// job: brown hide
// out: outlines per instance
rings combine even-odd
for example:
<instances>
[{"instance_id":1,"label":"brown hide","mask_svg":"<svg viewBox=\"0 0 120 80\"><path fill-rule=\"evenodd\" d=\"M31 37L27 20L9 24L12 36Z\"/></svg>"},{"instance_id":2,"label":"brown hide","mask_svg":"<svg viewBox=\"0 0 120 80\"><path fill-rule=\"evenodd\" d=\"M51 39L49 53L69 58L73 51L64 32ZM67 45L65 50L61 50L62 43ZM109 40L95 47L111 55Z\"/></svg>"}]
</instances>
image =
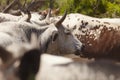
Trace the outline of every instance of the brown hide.
<instances>
[{"instance_id":1,"label":"brown hide","mask_svg":"<svg viewBox=\"0 0 120 80\"><path fill-rule=\"evenodd\" d=\"M103 22L105 23L96 22L97 24L92 23L88 23L88 25L87 25L83 28L88 27L90 27L90 28L86 30L83 31L82 30L81 25L79 31L82 31L85 35L74 34L77 36L77 37L85 46L82 52L82 56L84 57L93 58L91 57L100 58L104 58L115 59L120 60L120 31L119 26L113 25L109 23L110 24ZM95 25L91 25L89 26L89 24L93 24ZM92 31L92 35L91 33ZM96 36L97 34L97 38Z\"/></svg>"}]
</instances>

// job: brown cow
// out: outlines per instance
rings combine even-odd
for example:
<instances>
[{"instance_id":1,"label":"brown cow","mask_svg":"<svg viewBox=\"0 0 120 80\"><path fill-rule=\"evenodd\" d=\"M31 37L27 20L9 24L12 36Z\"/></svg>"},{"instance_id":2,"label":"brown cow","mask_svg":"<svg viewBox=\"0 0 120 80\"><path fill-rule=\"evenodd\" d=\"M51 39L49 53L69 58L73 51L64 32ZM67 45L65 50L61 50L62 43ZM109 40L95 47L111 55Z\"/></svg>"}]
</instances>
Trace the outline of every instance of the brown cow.
<instances>
[{"instance_id":1,"label":"brown cow","mask_svg":"<svg viewBox=\"0 0 120 80\"><path fill-rule=\"evenodd\" d=\"M108 22L104 22L97 20L88 20L78 19L78 20L75 24L72 29L76 30L74 32L74 33L80 41L84 44L84 48L81 50L83 50L81 55L85 57L89 57L92 58L90 57L101 58L105 58L116 59L120 60L120 26L114 25ZM79 56L79 53L78 54Z\"/></svg>"}]
</instances>

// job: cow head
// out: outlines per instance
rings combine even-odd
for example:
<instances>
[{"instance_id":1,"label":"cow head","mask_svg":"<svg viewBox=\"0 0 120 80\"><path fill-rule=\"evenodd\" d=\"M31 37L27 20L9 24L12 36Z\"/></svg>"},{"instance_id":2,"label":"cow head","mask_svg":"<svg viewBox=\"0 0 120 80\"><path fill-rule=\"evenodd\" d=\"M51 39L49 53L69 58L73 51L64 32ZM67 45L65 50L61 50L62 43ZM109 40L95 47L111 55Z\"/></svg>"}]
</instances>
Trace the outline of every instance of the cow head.
<instances>
[{"instance_id":1,"label":"cow head","mask_svg":"<svg viewBox=\"0 0 120 80\"><path fill-rule=\"evenodd\" d=\"M45 26L51 24L49 23L53 23L50 21L51 11L51 9L50 9L46 17L44 17L44 16L37 13L38 12L33 12L27 11L27 13L23 14L25 13L22 13L22 17L18 20L19 22L26 21L39 26Z\"/></svg>"},{"instance_id":2,"label":"cow head","mask_svg":"<svg viewBox=\"0 0 120 80\"><path fill-rule=\"evenodd\" d=\"M82 44L72 33L72 30L69 29L64 27L62 24L62 23L66 17L67 13L67 11L62 18L58 21L57 21L55 25L58 31L58 33L57 38L56 38L52 40L56 41L54 40L56 39L59 50L61 54L67 54L76 53L80 53L83 45Z\"/></svg>"}]
</instances>

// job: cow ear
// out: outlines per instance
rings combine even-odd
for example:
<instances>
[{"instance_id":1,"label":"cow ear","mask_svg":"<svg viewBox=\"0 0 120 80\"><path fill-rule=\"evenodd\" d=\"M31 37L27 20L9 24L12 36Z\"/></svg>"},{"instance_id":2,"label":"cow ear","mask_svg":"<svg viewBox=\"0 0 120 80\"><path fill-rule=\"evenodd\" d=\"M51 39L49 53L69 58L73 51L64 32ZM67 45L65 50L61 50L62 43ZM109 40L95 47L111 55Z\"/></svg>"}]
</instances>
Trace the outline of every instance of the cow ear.
<instances>
[{"instance_id":1,"label":"cow ear","mask_svg":"<svg viewBox=\"0 0 120 80\"><path fill-rule=\"evenodd\" d=\"M26 20L28 22L30 22L31 16L30 10L29 12L27 9L27 14L28 16Z\"/></svg>"},{"instance_id":2,"label":"cow ear","mask_svg":"<svg viewBox=\"0 0 120 80\"><path fill-rule=\"evenodd\" d=\"M2 61L3 64L5 64L9 62L10 59L11 61L12 55L12 54L4 48L2 47L0 47L0 57Z\"/></svg>"},{"instance_id":3,"label":"cow ear","mask_svg":"<svg viewBox=\"0 0 120 80\"><path fill-rule=\"evenodd\" d=\"M61 19L55 23L55 26L58 28L62 23L65 19L67 15L67 11L65 11L65 12Z\"/></svg>"},{"instance_id":4,"label":"cow ear","mask_svg":"<svg viewBox=\"0 0 120 80\"><path fill-rule=\"evenodd\" d=\"M52 34L52 43L56 40L58 36L58 32L56 31L55 30Z\"/></svg>"}]
</instances>

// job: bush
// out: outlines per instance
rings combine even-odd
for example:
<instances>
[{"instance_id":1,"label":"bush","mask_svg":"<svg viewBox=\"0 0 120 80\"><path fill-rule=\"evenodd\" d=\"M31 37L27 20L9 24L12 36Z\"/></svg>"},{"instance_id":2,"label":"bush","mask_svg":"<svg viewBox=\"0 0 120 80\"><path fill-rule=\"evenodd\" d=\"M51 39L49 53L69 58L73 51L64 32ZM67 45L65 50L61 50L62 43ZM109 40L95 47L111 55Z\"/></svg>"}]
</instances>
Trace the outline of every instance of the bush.
<instances>
[{"instance_id":1,"label":"bush","mask_svg":"<svg viewBox=\"0 0 120 80\"><path fill-rule=\"evenodd\" d=\"M120 0L51 0L53 8L58 8L59 6L60 10L60 14L63 14L65 10L67 10L69 14L70 13L79 13L91 16L100 17L120 17ZM44 0L46 1L46 2L43 7L39 8L41 9L45 9L49 7L49 2L50 0ZM0 1L1 6L3 6L3 9L6 5L6 2L7 0L1 0ZM20 0L22 4L23 4L25 0ZM27 0L27 3L30 3L31 0ZM14 0L9 0L7 1L12 1Z\"/></svg>"},{"instance_id":2,"label":"bush","mask_svg":"<svg viewBox=\"0 0 120 80\"><path fill-rule=\"evenodd\" d=\"M56 0L57 5L61 8L61 13L63 13L67 8L68 12L69 13L79 13L91 16L102 17L119 17L120 15L120 0Z\"/></svg>"}]
</instances>

